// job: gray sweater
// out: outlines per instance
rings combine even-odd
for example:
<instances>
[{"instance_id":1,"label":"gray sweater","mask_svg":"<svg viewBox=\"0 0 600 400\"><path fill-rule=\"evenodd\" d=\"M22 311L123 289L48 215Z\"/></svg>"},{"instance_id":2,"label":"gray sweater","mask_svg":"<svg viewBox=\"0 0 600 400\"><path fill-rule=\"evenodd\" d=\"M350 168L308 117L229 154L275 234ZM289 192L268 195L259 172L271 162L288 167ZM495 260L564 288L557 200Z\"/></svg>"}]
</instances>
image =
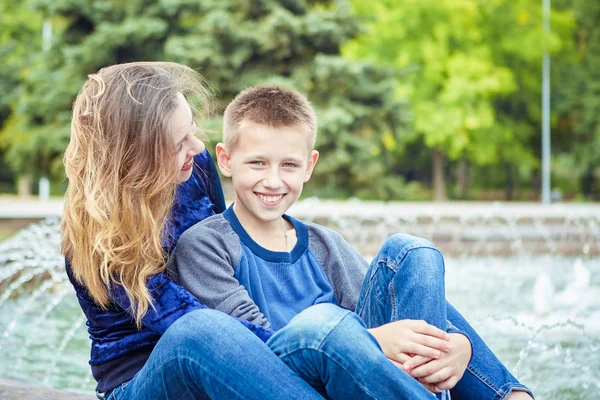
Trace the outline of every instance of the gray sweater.
<instances>
[{"instance_id":1,"label":"gray sweater","mask_svg":"<svg viewBox=\"0 0 600 400\"><path fill-rule=\"evenodd\" d=\"M368 264L336 231L311 223L301 222L290 217L284 216L294 224L298 238L296 245L289 254L289 259L285 257L288 253L271 252L257 245L247 234L230 208L224 213L207 218L184 232L171 256L168 267L169 275L209 307L266 327L271 327L270 319L276 319L281 310L274 309L273 303L282 303L281 299L273 300L272 288L279 293L292 293L299 288L287 287L301 281L300 289L306 291L306 298L301 291L292 304L285 304L288 299L283 299L286 310L294 314L312 304L301 304L307 301L312 303L316 285L324 286L323 281L310 286L312 280L318 281L320 273L326 286L331 287L334 297L333 302L354 312ZM265 276L263 286L258 288L251 277L261 276L253 280L262 280L267 263L278 268L286 268L285 277L280 278L275 285L268 280L270 276L281 276L280 272ZM303 275L290 277L287 271ZM328 301L323 294L318 302Z\"/></svg>"}]
</instances>

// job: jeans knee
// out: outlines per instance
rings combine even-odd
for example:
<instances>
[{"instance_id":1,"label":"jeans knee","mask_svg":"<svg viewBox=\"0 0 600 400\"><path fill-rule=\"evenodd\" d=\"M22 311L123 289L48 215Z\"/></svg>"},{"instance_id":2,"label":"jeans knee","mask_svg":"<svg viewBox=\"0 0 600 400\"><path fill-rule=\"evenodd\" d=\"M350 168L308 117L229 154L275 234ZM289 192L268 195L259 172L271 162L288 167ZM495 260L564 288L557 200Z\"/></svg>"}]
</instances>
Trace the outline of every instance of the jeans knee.
<instances>
[{"instance_id":1,"label":"jeans knee","mask_svg":"<svg viewBox=\"0 0 600 400\"><path fill-rule=\"evenodd\" d=\"M172 345L185 347L190 346L196 346L201 343L204 344L223 336L223 332L228 332L237 328L245 329L240 323L224 313L210 309L202 309L190 312L182 316L173 323L167 330L163 336L165 340L169 340Z\"/></svg>"},{"instance_id":2,"label":"jeans knee","mask_svg":"<svg viewBox=\"0 0 600 400\"><path fill-rule=\"evenodd\" d=\"M330 303L321 303L312 306L304 310L296 316L290 322L289 326L293 327L296 331L300 331L305 334L309 334L318 330L322 327L329 325L333 321L340 321L349 311Z\"/></svg>"},{"instance_id":3,"label":"jeans knee","mask_svg":"<svg viewBox=\"0 0 600 400\"><path fill-rule=\"evenodd\" d=\"M437 279L444 274L444 262L443 257L439 251L431 242L426 239L406 234L399 233L388 238L382 247L377 260L380 263L384 263L395 272L401 268L406 272L414 273L425 278Z\"/></svg>"},{"instance_id":4,"label":"jeans knee","mask_svg":"<svg viewBox=\"0 0 600 400\"><path fill-rule=\"evenodd\" d=\"M306 309L292 319L289 324L275 334L274 339L281 337L285 337L285 342L292 343L300 348L319 348L321 344L331 332L345 320L347 315L352 313L333 304L327 303L322 303L310 307Z\"/></svg>"},{"instance_id":5,"label":"jeans knee","mask_svg":"<svg viewBox=\"0 0 600 400\"><path fill-rule=\"evenodd\" d=\"M359 342L368 341L369 337L363 321L354 313L332 304L318 304L304 310L290 321L286 326L275 333L266 344L281 358L298 352L303 353L307 350L312 350L321 355L336 353L342 353L347 354L346 347L355 345ZM340 338L353 338L350 340L340 340Z\"/></svg>"},{"instance_id":6,"label":"jeans knee","mask_svg":"<svg viewBox=\"0 0 600 400\"><path fill-rule=\"evenodd\" d=\"M409 250L419 248L427 248L437 250L435 246L428 240L423 238L403 233L396 233L388 238L385 242L383 248L390 247L396 250Z\"/></svg>"}]
</instances>

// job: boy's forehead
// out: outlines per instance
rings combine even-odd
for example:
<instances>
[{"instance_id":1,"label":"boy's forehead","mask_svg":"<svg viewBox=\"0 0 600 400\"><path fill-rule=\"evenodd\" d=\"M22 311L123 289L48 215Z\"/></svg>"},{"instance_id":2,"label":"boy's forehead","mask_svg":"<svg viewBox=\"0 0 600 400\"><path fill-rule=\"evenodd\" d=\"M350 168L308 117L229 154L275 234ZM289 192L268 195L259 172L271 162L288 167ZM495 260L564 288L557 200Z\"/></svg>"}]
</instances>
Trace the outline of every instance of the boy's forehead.
<instances>
[{"instance_id":1,"label":"boy's forehead","mask_svg":"<svg viewBox=\"0 0 600 400\"><path fill-rule=\"evenodd\" d=\"M240 125L237 140L233 143L230 152L242 155L241 150L246 156L250 156L250 152L254 156L265 153L273 154L273 151L290 153L299 153L293 158L304 158L304 151L308 156L313 149L310 142L309 136L305 128L296 126L289 126L275 127L250 121Z\"/></svg>"},{"instance_id":2,"label":"boy's forehead","mask_svg":"<svg viewBox=\"0 0 600 400\"><path fill-rule=\"evenodd\" d=\"M282 135L288 135L291 133L300 139L303 135L308 142L310 139L309 129L301 125L292 125L272 126L267 124L255 122L250 120L243 120L239 127L238 142L252 133L269 132L275 132Z\"/></svg>"},{"instance_id":3,"label":"boy's forehead","mask_svg":"<svg viewBox=\"0 0 600 400\"><path fill-rule=\"evenodd\" d=\"M287 130L292 131L292 130L304 133L308 135L308 129L300 124L280 125L275 126L271 124L260 122L252 121L254 120L244 119L240 124L240 134L245 130L252 129L258 129L283 130Z\"/></svg>"}]
</instances>

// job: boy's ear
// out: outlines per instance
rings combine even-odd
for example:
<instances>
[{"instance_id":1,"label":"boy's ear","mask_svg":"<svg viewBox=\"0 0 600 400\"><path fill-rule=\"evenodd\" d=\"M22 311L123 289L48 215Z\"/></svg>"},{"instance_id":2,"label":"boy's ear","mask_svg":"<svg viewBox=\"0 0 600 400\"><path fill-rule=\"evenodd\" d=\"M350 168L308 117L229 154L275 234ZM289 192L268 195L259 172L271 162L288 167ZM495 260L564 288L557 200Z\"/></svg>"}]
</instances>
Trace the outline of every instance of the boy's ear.
<instances>
[{"instance_id":1,"label":"boy's ear","mask_svg":"<svg viewBox=\"0 0 600 400\"><path fill-rule=\"evenodd\" d=\"M224 143L218 143L216 146L216 150L217 162L220 170L223 176L227 177L231 177L231 164L230 157L225 147Z\"/></svg>"},{"instance_id":2,"label":"boy's ear","mask_svg":"<svg viewBox=\"0 0 600 400\"><path fill-rule=\"evenodd\" d=\"M317 162L319 157L319 152L316 150L312 150L309 156L309 158L305 172L304 182L308 182L311 177L312 173Z\"/></svg>"}]
</instances>

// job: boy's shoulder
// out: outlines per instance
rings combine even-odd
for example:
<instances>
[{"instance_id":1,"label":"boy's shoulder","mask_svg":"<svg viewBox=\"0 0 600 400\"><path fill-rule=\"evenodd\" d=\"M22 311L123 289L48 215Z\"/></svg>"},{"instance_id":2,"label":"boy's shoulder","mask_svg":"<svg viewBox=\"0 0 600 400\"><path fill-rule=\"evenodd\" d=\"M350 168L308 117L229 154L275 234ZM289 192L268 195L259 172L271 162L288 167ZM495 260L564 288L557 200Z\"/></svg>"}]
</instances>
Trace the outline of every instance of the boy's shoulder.
<instances>
[{"instance_id":1,"label":"boy's shoulder","mask_svg":"<svg viewBox=\"0 0 600 400\"><path fill-rule=\"evenodd\" d=\"M318 232L322 234L326 234L331 235L329 234L339 235L337 232L332 229L314 222L307 221L303 220L299 220L300 222L306 226L309 231Z\"/></svg>"},{"instance_id":2,"label":"boy's shoulder","mask_svg":"<svg viewBox=\"0 0 600 400\"><path fill-rule=\"evenodd\" d=\"M331 243L339 245L349 245L340 233L332 229L316 223L312 222L304 221L300 221L306 226L309 236L309 243L314 244L315 241L328 243L331 244Z\"/></svg>"}]
</instances>

